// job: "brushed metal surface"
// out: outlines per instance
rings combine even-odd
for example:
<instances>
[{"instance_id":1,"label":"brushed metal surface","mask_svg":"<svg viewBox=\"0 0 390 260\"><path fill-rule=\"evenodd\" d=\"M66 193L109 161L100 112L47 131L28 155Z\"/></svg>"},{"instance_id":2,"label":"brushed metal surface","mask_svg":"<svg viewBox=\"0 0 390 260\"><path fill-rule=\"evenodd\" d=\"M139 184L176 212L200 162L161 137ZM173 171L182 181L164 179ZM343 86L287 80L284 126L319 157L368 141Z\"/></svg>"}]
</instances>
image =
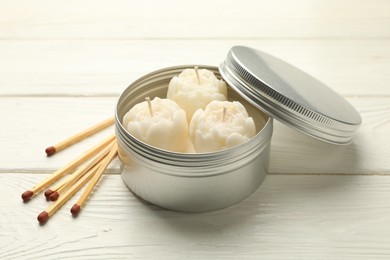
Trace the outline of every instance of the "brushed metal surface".
<instances>
[{"instance_id":1,"label":"brushed metal surface","mask_svg":"<svg viewBox=\"0 0 390 260\"><path fill-rule=\"evenodd\" d=\"M321 82L297 68L269 54L250 48L242 46L236 46L231 48L224 63L220 65L220 72L223 78L239 93L252 104L265 111L273 117L293 128L321 140L336 144L346 144L350 143L354 134L362 122L359 112L342 97Z\"/></svg>"},{"instance_id":2,"label":"brushed metal surface","mask_svg":"<svg viewBox=\"0 0 390 260\"><path fill-rule=\"evenodd\" d=\"M128 133L122 125L123 116L133 105L144 100L144 96L157 97L165 97L169 81L173 76L178 75L184 68L191 68L195 66L189 65L168 68L153 72L139 79L130 85L121 95L118 101L116 111L116 132L119 148L119 156L125 166L122 175L123 180L134 193L143 199L161 207L174 210L192 212L201 212L215 210L230 206L244 199L254 192L262 184L268 169L270 142L273 128L272 119L263 112L251 105L235 92L229 89L229 98L242 102L254 119L258 133L249 141L229 149L211 153L191 154L178 153L167 151L150 146L138 140ZM212 70L219 77L218 68L209 66L198 66Z\"/></svg>"}]
</instances>

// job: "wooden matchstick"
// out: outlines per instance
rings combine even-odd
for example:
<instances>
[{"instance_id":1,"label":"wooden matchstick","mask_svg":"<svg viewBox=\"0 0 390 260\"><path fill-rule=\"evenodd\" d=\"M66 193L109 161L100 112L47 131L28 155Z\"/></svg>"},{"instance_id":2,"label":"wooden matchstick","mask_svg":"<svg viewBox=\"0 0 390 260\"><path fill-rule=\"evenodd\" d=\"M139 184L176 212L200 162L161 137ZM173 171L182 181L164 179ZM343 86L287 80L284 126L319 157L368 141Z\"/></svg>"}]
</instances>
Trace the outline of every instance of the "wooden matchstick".
<instances>
[{"instance_id":1,"label":"wooden matchstick","mask_svg":"<svg viewBox=\"0 0 390 260\"><path fill-rule=\"evenodd\" d=\"M44 192L44 195L48 201L50 199L48 198L60 188L64 185L70 180L72 176L68 176L67 178L63 180L59 183L54 186L51 187Z\"/></svg>"},{"instance_id":2,"label":"wooden matchstick","mask_svg":"<svg viewBox=\"0 0 390 260\"><path fill-rule=\"evenodd\" d=\"M25 191L21 196L24 202L29 200L35 195L56 181L66 174L73 170L77 167L82 164L89 159L97 154L108 145L115 139L115 135L111 135L111 136L107 138L103 141L89 150L85 153L78 157L70 163L63 168L56 171L41 182L29 190Z\"/></svg>"},{"instance_id":3,"label":"wooden matchstick","mask_svg":"<svg viewBox=\"0 0 390 260\"><path fill-rule=\"evenodd\" d=\"M89 170L86 174L77 181L75 185L74 185L69 189L54 203L50 205L47 209L43 211L38 215L37 219L41 225L46 223L51 216L59 209L78 191L91 179L99 168L100 164L96 164L93 168Z\"/></svg>"},{"instance_id":4,"label":"wooden matchstick","mask_svg":"<svg viewBox=\"0 0 390 260\"><path fill-rule=\"evenodd\" d=\"M83 192L81 196L77 202L75 203L71 209L71 212L73 216L77 216L79 213L81 208L85 202L91 192L95 186L97 184L103 173L113 158L117 155L118 149L117 143L114 143L109 153L104 159L101 163L99 168L98 170L89 183L87 187Z\"/></svg>"},{"instance_id":5,"label":"wooden matchstick","mask_svg":"<svg viewBox=\"0 0 390 260\"><path fill-rule=\"evenodd\" d=\"M47 148L46 147L45 153L46 151L47 156L50 156L84 139L96 133L113 124L114 122L114 117L112 117L108 119L95 125L80 132L54 145Z\"/></svg>"},{"instance_id":6,"label":"wooden matchstick","mask_svg":"<svg viewBox=\"0 0 390 260\"><path fill-rule=\"evenodd\" d=\"M79 178L83 174L88 171L91 167L101 160L110 150L110 147L114 141L113 139L113 141L107 145L109 146L103 149L100 153L93 158L81 168L76 171L66 178L60 182L46 190L44 194L46 198L48 198L54 193L59 190L62 186L66 185L69 181L71 181L75 178Z\"/></svg>"},{"instance_id":7,"label":"wooden matchstick","mask_svg":"<svg viewBox=\"0 0 390 260\"><path fill-rule=\"evenodd\" d=\"M64 180L48 190L51 193L47 195L47 190L45 193L46 199L47 197L50 201L54 201L57 200L60 195L71 187L78 180L87 172L94 166L102 161L103 158L108 154L111 149L112 144L116 141L112 141L108 146L97 155L79 169L70 175L69 178L64 179Z\"/></svg>"}]
</instances>

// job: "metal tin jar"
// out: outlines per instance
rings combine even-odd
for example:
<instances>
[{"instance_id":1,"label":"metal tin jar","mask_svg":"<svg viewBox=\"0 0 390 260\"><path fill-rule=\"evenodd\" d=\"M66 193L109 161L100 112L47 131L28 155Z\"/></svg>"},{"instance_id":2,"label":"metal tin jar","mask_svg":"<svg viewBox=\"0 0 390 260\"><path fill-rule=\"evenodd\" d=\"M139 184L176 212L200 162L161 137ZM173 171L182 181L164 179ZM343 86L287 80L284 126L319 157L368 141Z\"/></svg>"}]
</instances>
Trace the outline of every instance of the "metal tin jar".
<instances>
[{"instance_id":1,"label":"metal tin jar","mask_svg":"<svg viewBox=\"0 0 390 260\"><path fill-rule=\"evenodd\" d=\"M119 156L124 165L122 177L132 192L141 198L151 203L168 209L191 212L205 212L224 208L243 200L257 190L265 178L268 168L270 144L273 128L272 118L250 104L232 89L228 89L228 96L230 100L240 101L246 108L249 114L255 121L257 133L251 140L229 149L208 153L178 153L164 150L148 145L135 138L125 130L122 124L122 120L125 114L136 104L143 101L146 96L165 98L169 82L173 77L178 75L182 70L195 67L191 65L166 68L148 74L132 83L121 95L117 103L115 121L119 152ZM198 66L213 71L217 78L221 77L217 67L207 66Z\"/></svg>"},{"instance_id":2,"label":"metal tin jar","mask_svg":"<svg viewBox=\"0 0 390 260\"><path fill-rule=\"evenodd\" d=\"M270 141L272 133L272 117L292 128L317 139L334 144L342 145L349 144L362 121L361 117L354 107L330 88L308 74L278 58L258 50L243 46L234 46L230 50L225 60L219 67L200 66L213 71L218 77L222 77L231 87L228 93L229 99L239 101L247 108L248 112L254 119L258 133L249 141L229 149L212 153L196 154L181 154L158 149L141 142L130 135L121 124L123 116L134 105L144 100L145 96L156 97L166 97L168 82L183 70L195 66L184 66L167 68L149 74L134 82L123 92L118 101L116 115L116 130L119 147L119 155L125 166L122 175L125 182L135 194L150 202L168 209L197 212L220 209L236 203L253 193L263 183L268 167Z\"/></svg>"}]
</instances>

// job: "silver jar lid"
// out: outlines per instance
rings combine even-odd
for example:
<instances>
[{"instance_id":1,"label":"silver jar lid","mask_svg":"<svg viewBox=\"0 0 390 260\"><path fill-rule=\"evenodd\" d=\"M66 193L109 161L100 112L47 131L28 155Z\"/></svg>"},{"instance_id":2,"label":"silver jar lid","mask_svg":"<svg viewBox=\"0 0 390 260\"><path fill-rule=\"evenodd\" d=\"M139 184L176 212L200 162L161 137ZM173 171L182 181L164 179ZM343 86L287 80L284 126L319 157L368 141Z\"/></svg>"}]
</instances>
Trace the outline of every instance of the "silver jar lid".
<instances>
[{"instance_id":1,"label":"silver jar lid","mask_svg":"<svg viewBox=\"0 0 390 260\"><path fill-rule=\"evenodd\" d=\"M344 98L316 79L295 67L275 57L261 51L242 46L233 46L229 52L225 62L220 65L219 69L222 76L229 85L249 102L285 124L315 138L335 144L347 144L351 142L352 137L360 125L362 120L358 112Z\"/></svg>"}]
</instances>

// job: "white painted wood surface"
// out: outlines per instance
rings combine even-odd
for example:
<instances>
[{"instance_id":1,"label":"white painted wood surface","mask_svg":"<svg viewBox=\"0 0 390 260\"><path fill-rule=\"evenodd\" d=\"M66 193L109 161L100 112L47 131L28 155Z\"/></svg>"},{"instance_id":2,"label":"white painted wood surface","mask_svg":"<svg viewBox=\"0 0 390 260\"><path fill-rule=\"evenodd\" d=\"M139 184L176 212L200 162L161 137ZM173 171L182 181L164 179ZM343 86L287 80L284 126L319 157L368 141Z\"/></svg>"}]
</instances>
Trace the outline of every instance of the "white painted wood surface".
<instances>
[{"instance_id":1,"label":"white painted wood surface","mask_svg":"<svg viewBox=\"0 0 390 260\"><path fill-rule=\"evenodd\" d=\"M184 259L390 259L390 251L390 102L390 2L382 0L364 1L318 1L314 0L274 1L123 1L0 0L0 215L0 259ZM301 68L327 84L350 101L362 115L364 122L350 146L334 146L314 140L276 122L272 143L270 174L260 189L243 202L224 210L201 214L189 214L167 211L140 201L124 185L120 176L121 165L119 161L113 162L79 217L74 220L68 211L75 197L44 226L39 226L35 217L48 205L41 195L25 205L20 200L21 193L113 131L112 128L48 159L43 155L45 147L112 115L117 97L131 81L153 70L168 66L184 64L198 64L219 65L232 45L248 45L271 53Z\"/></svg>"},{"instance_id":2,"label":"white painted wood surface","mask_svg":"<svg viewBox=\"0 0 390 260\"><path fill-rule=\"evenodd\" d=\"M94 193L87 206L75 220L70 214L69 209L76 199L72 199L43 228L37 224L35 217L47 204L43 199L36 199L25 205L19 201L19 190L27 188L41 178L32 174L1 174L0 179L2 186L2 192L10 198L2 201L1 234L1 259L62 259L66 258L89 259L219 259L388 259L390 253L389 240L390 226L390 180L388 176L278 176L272 175L268 176L260 189L252 196L240 203L224 210L200 214L181 213L164 210L141 202L129 193L122 181L117 175L107 175L102 179L99 189Z\"/></svg>"},{"instance_id":3,"label":"white painted wood surface","mask_svg":"<svg viewBox=\"0 0 390 260\"><path fill-rule=\"evenodd\" d=\"M384 40L349 39L345 40L325 39L266 39L257 40L235 39L206 40L202 39L176 40L147 40L143 39L129 40L99 40L71 40L67 41L61 40L12 40L0 41L0 56L2 61L0 65L0 96L22 96L39 95L50 96L69 95L118 96L126 85L139 77L152 71L165 67L186 64L205 64L217 66L223 61L229 49L234 45L243 45L261 49L277 56L295 65L329 85L340 94L347 96L365 96L390 95L390 89L387 84L390 80L390 44Z\"/></svg>"}]
</instances>

